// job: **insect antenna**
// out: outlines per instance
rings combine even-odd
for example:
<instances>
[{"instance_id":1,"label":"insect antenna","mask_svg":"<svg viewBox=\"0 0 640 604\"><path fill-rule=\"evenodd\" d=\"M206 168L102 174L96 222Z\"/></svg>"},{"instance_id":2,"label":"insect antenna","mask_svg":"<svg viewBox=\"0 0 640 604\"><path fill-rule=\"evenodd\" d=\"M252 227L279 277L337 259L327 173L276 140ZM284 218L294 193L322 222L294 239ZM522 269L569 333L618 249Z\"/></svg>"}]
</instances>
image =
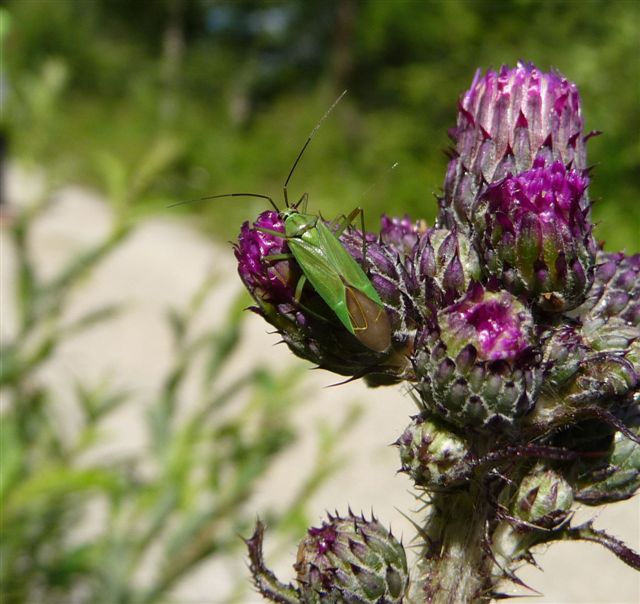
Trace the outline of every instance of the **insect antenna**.
<instances>
[{"instance_id":1,"label":"insect antenna","mask_svg":"<svg viewBox=\"0 0 640 604\"><path fill-rule=\"evenodd\" d=\"M187 200L185 200L168 205L167 208L172 208L190 203L195 203L213 199L231 197L249 197L265 199L269 201L269 202L276 212L280 213L280 210L271 197L263 194L249 193L229 193L227 194L220 194Z\"/></svg>"},{"instance_id":2,"label":"insect antenna","mask_svg":"<svg viewBox=\"0 0 640 604\"><path fill-rule=\"evenodd\" d=\"M288 199L288 185L293 174L303 154L323 122L329 115L335 107L341 100L348 91L344 90L328 109L312 130L294 162L283 186L284 199L286 207L289 208L290 206Z\"/></svg>"}]
</instances>

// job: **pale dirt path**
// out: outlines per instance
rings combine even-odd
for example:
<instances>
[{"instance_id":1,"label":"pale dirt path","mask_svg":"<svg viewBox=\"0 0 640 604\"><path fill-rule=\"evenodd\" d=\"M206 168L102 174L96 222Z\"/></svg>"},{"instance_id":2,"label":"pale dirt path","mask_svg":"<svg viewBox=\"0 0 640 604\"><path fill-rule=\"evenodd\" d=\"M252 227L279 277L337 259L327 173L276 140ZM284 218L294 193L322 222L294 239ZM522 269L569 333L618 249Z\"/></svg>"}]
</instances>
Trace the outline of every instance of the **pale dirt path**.
<instances>
[{"instance_id":1,"label":"pale dirt path","mask_svg":"<svg viewBox=\"0 0 640 604\"><path fill-rule=\"evenodd\" d=\"M151 400L159 378L169 360L170 342L163 317L167 306L183 306L212 267L224 276L204 315L214 324L240 288L230 247L215 245L189 226L155 217L146 221L87 281L74 298L70 314L76 314L109 301L125 301L128 305L123 315L66 343L42 375L63 396L72 378L79 377L90 382L108 374L119 384L132 388L138 402ZM316 524L327 510L370 510L373 504L376 515L407 542L413 534L410 523L398 512L416 508L406 477L395 474L398 464L396 451L388 445L400 434L415 406L395 388L367 390L361 382L333 388L323 388L336 380L327 372L309 372L304 409L295 420L302 430L300 440L285 458L280 459L262 482L255 503L256 514L269 503L277 503L297 485L315 455L314 430L303 429L322 419L338 418L342 409L356 398L365 404L367 413L343 449L350 452L350 463L314 497L311 512ZM546 596L534 600L541 603L640 603L640 577L599 546L588 544L560 544L537 556L544 573L530 567L522 570L519 576ZM39 270L49 275L67 258L106 233L112 217L106 205L93 194L75 187L63 190L35 229L33 244ZM186 604L215 604L230 584L230 575L247 572L240 556L233 564L205 564L176 590L176 601ZM241 353L233 359L232 367L240 367L257 361L278 368L287 363L301 363L282 346L273 346L277 338L266 333L270 326L251 314L244 325L245 337ZM625 539L632 547L640 548L640 511L638 499L610 506L598 515L597 526ZM129 404L110 426L115 450L143 451L144 435L140 418L143 409ZM12 253L4 236L0 246L1 284L5 293L9 290L12 272ZM284 581L292 577L293 547L288 560L286 556L273 565ZM2 333L11 327L13 313L7 297L3 294ZM9 184L10 199L22 197L28 183L15 178ZM594 514L588 508L581 516L590 517ZM261 601L257 596L246 603Z\"/></svg>"}]
</instances>

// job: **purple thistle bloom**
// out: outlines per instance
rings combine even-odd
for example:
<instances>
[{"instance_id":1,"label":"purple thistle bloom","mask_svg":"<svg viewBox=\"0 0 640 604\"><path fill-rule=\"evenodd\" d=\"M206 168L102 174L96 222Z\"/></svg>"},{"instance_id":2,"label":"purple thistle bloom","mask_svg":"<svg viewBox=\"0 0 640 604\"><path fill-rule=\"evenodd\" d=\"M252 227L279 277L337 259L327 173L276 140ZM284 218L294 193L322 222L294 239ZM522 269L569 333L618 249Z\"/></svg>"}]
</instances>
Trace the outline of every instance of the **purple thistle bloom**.
<instances>
[{"instance_id":1,"label":"purple thistle bloom","mask_svg":"<svg viewBox=\"0 0 640 604\"><path fill-rule=\"evenodd\" d=\"M427 410L438 414L448 421L462 428L476 427L490 430L514 432L517 421L533 407L540 386L541 366L538 352L534 345L534 322L530 311L510 293L505 291L491 292L475 282L461 301L440 311L437 318L438 329L425 330L417 342L414 363L420 381L416 388Z\"/></svg>"},{"instance_id":2,"label":"purple thistle bloom","mask_svg":"<svg viewBox=\"0 0 640 604\"><path fill-rule=\"evenodd\" d=\"M576 86L559 74L541 72L531 64L518 63L514 70L504 66L497 72L490 70L483 76L478 69L469 90L462 95L459 105L457 126L449 132L455 146L445 179L444 194L440 204L439 224L451 228L455 223L464 230L468 229L473 202L486 186L499 180L509 173L516 173L531 169L536 158L543 157L547 162L558 161L579 171L587 168L579 92Z\"/></svg>"},{"instance_id":3,"label":"purple thistle bloom","mask_svg":"<svg viewBox=\"0 0 640 604\"><path fill-rule=\"evenodd\" d=\"M445 341L459 351L465 345L472 344L476 350L479 359L490 361L502 360L512 361L532 344L531 331L532 324L529 315L519 303L507 292L503 291L495 293L484 292L482 286L474 285L467 296L460 302L447 308L441 316L441 327Z\"/></svg>"},{"instance_id":4,"label":"purple thistle bloom","mask_svg":"<svg viewBox=\"0 0 640 604\"><path fill-rule=\"evenodd\" d=\"M284 302L289 303L293 300L297 282L301 273L293 259L283 259L272 261L267 258L271 255L288 253L288 248L285 238L277 236L270 232L265 232L259 229L265 229L284 233L284 222L277 212L270 210L260 214L252 227L246 221L242 226L234 252L238 262L238 272L244 284L255 299L259 302L266 302L276 305Z\"/></svg>"},{"instance_id":5,"label":"purple thistle bloom","mask_svg":"<svg viewBox=\"0 0 640 604\"><path fill-rule=\"evenodd\" d=\"M539 156L531 170L508 176L487 188L474 206L473 219L476 245L489 273L499 278L506 288L517 294L523 293L547 310L557 311L572 308L582 303L592 282L597 242L593 238L586 192L589 182L586 174L573 170L567 170L562 162L556 161L548 165Z\"/></svg>"}]
</instances>

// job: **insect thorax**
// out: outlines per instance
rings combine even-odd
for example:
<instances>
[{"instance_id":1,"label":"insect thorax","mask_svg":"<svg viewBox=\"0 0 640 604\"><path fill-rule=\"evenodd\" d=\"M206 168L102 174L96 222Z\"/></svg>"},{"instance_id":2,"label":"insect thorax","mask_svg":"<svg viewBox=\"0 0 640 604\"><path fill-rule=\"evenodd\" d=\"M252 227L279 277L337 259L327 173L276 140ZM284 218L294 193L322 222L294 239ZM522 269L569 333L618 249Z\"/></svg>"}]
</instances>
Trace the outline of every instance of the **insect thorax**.
<instances>
[{"instance_id":1,"label":"insect thorax","mask_svg":"<svg viewBox=\"0 0 640 604\"><path fill-rule=\"evenodd\" d=\"M317 216L302 214L296 211L284 212L285 230L287 237L301 237L306 232L314 228L319 220Z\"/></svg>"}]
</instances>

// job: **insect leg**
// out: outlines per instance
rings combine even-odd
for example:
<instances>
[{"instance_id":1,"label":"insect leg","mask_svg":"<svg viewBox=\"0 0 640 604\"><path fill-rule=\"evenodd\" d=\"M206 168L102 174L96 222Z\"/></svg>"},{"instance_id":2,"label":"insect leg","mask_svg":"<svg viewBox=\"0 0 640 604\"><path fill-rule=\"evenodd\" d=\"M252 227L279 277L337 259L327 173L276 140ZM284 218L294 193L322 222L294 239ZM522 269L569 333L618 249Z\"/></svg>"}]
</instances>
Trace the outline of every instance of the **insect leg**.
<instances>
[{"instance_id":1,"label":"insect leg","mask_svg":"<svg viewBox=\"0 0 640 604\"><path fill-rule=\"evenodd\" d=\"M295 291L294 298L297 303L300 303L301 298L304 285L306 283L307 279L305 275L302 275L299 280Z\"/></svg>"},{"instance_id":2,"label":"insect leg","mask_svg":"<svg viewBox=\"0 0 640 604\"><path fill-rule=\"evenodd\" d=\"M297 203L292 206L296 211L302 204L301 212L302 214L306 214L307 210L308 198L308 194L309 193L305 192L298 201Z\"/></svg>"},{"instance_id":3,"label":"insect leg","mask_svg":"<svg viewBox=\"0 0 640 604\"><path fill-rule=\"evenodd\" d=\"M362 252L363 266L366 271L366 236L364 218L364 209L357 207L347 216L342 218L342 223L334 232L334 234L338 239L344 231L354 220L359 215L360 217L360 224L362 235Z\"/></svg>"}]
</instances>

